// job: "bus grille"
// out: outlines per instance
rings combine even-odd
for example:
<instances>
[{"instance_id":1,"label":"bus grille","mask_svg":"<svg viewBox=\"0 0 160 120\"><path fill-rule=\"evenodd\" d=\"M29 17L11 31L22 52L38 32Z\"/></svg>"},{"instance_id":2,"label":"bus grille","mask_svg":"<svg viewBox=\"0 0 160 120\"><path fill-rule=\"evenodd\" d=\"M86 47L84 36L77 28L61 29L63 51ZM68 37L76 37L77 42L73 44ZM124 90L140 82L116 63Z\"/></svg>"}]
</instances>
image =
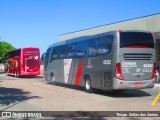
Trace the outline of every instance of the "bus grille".
<instances>
[{"instance_id":1,"label":"bus grille","mask_svg":"<svg viewBox=\"0 0 160 120\"><path fill-rule=\"evenodd\" d=\"M144 53L127 53L123 54L124 61L125 60L151 60L152 56L152 54Z\"/></svg>"}]
</instances>

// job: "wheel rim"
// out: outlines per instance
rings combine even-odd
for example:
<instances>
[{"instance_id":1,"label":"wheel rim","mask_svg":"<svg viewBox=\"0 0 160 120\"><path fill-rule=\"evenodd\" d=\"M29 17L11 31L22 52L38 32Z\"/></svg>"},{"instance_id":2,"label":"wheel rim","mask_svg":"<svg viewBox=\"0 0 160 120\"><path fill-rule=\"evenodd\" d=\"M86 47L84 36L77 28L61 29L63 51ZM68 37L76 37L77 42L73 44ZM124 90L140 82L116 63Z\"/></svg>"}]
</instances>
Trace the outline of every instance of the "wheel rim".
<instances>
[{"instance_id":1,"label":"wheel rim","mask_svg":"<svg viewBox=\"0 0 160 120\"><path fill-rule=\"evenodd\" d=\"M55 77L51 75L50 78L51 81L54 81L55 79Z\"/></svg>"},{"instance_id":2,"label":"wheel rim","mask_svg":"<svg viewBox=\"0 0 160 120\"><path fill-rule=\"evenodd\" d=\"M86 83L86 88L88 91L91 87L90 80L87 80Z\"/></svg>"}]
</instances>

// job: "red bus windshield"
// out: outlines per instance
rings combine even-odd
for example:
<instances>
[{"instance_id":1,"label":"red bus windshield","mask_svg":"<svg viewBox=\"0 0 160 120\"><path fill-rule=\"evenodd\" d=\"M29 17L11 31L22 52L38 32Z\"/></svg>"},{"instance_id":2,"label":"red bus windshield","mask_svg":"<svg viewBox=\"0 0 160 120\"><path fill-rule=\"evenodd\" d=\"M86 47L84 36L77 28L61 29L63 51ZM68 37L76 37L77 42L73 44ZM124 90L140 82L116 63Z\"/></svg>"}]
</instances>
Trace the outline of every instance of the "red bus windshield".
<instances>
[{"instance_id":1,"label":"red bus windshield","mask_svg":"<svg viewBox=\"0 0 160 120\"><path fill-rule=\"evenodd\" d=\"M24 59L23 57L24 61L24 65L27 66L35 66L39 65L39 55L37 54L24 54Z\"/></svg>"}]
</instances>

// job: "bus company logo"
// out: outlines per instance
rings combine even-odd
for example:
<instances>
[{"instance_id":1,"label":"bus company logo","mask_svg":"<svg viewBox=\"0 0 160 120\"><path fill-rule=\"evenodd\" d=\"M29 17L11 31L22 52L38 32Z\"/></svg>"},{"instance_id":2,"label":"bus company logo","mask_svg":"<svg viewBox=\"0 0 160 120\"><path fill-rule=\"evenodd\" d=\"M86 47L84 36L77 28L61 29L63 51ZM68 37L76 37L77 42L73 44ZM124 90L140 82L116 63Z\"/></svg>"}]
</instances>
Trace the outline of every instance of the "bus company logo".
<instances>
[{"instance_id":1,"label":"bus company logo","mask_svg":"<svg viewBox=\"0 0 160 120\"><path fill-rule=\"evenodd\" d=\"M42 113L38 112L30 113L32 112L2 112L2 117L5 118L31 118L32 117L33 118L42 117Z\"/></svg>"},{"instance_id":2,"label":"bus company logo","mask_svg":"<svg viewBox=\"0 0 160 120\"><path fill-rule=\"evenodd\" d=\"M2 112L2 117L11 117L11 112Z\"/></svg>"},{"instance_id":3,"label":"bus company logo","mask_svg":"<svg viewBox=\"0 0 160 120\"><path fill-rule=\"evenodd\" d=\"M135 62L122 62L122 67L137 67L137 63Z\"/></svg>"},{"instance_id":4,"label":"bus company logo","mask_svg":"<svg viewBox=\"0 0 160 120\"><path fill-rule=\"evenodd\" d=\"M136 65L136 62L122 62L122 65Z\"/></svg>"},{"instance_id":5,"label":"bus company logo","mask_svg":"<svg viewBox=\"0 0 160 120\"><path fill-rule=\"evenodd\" d=\"M92 63L91 62L89 58L88 61L88 63L87 68L92 68L94 66L90 64Z\"/></svg>"}]
</instances>

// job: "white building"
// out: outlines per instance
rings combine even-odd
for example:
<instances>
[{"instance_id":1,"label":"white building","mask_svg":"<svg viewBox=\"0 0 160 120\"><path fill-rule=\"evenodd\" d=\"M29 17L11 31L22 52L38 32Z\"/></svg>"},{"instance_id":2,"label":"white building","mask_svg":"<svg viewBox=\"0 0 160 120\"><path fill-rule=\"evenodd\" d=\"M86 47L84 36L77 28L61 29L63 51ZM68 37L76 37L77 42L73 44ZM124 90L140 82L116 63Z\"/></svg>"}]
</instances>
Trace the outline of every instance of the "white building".
<instances>
[{"instance_id":1,"label":"white building","mask_svg":"<svg viewBox=\"0 0 160 120\"><path fill-rule=\"evenodd\" d=\"M108 24L96 27L83 30L78 31L65 34L60 35L59 38L59 39L63 41L64 40L71 39L77 37L85 36L88 35L92 35L101 33L109 31L118 30L142 30L151 31L153 33L156 40L156 52L157 58L156 56L157 64L158 65L160 66L160 13L158 14L156 14L148 16L132 19L123 21L110 24Z\"/></svg>"}]
</instances>

